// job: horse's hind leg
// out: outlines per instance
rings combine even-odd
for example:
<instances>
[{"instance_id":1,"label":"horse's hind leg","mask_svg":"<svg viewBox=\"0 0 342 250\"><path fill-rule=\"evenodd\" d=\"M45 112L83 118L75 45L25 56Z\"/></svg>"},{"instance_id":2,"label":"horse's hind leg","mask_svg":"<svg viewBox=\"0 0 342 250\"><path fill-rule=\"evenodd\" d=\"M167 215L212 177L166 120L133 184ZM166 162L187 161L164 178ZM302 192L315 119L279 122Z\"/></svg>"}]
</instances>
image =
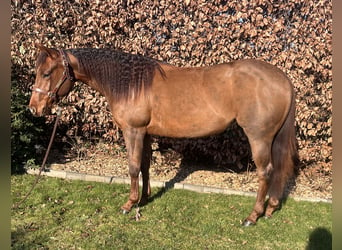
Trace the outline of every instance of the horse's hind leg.
<instances>
[{"instance_id":1,"label":"horse's hind leg","mask_svg":"<svg viewBox=\"0 0 342 250\"><path fill-rule=\"evenodd\" d=\"M141 199L140 200L139 205L145 205L147 202L151 192L150 186L149 175L149 171L152 153L151 144L151 136L147 134L146 133L144 140L143 152L141 166L141 170L143 183Z\"/></svg>"},{"instance_id":2,"label":"horse's hind leg","mask_svg":"<svg viewBox=\"0 0 342 250\"><path fill-rule=\"evenodd\" d=\"M282 198L284 192L284 188L286 184L286 178L282 176L280 172L278 171L274 171L271 178L270 182L269 195L268 205L266 209L265 215L266 219L272 217L273 212L278 209L280 205L280 201Z\"/></svg>"},{"instance_id":3,"label":"horse's hind leg","mask_svg":"<svg viewBox=\"0 0 342 250\"><path fill-rule=\"evenodd\" d=\"M259 186L258 188L256 202L252 211L250 215L244 220L243 225L248 226L256 224L257 219L261 216L264 212L265 199L269 188L269 181L271 173L273 168L271 158L271 142L266 142L262 140L255 140L251 139L249 140L251 148L254 161L257 168L257 172L259 180Z\"/></svg>"}]
</instances>

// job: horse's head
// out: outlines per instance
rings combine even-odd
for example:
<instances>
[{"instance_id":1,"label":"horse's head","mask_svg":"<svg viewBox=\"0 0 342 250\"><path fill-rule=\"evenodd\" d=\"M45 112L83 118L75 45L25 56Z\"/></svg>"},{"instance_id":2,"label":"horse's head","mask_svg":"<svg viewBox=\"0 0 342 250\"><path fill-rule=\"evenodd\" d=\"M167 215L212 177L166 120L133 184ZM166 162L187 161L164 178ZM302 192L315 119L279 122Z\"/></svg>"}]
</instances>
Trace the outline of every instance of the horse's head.
<instances>
[{"instance_id":1,"label":"horse's head","mask_svg":"<svg viewBox=\"0 0 342 250\"><path fill-rule=\"evenodd\" d=\"M40 53L38 56L36 64L36 77L34 86L32 88L32 93L29 105L29 108L32 114L36 116L41 116L49 113L52 105L58 101L59 97L62 97L68 94L72 88L74 83L74 78L73 71L68 61L67 56L64 51L48 48L40 44L36 44L36 48L40 49Z\"/></svg>"}]
</instances>

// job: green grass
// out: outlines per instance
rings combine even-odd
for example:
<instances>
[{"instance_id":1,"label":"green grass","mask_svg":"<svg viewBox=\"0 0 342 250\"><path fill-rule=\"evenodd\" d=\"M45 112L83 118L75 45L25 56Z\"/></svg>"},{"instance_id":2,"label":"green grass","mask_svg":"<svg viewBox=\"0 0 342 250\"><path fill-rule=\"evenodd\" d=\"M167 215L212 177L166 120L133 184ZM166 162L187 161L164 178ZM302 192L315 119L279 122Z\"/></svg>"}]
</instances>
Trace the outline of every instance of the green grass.
<instances>
[{"instance_id":1,"label":"green grass","mask_svg":"<svg viewBox=\"0 0 342 250\"><path fill-rule=\"evenodd\" d=\"M254 198L238 196L231 196L216 194L201 194L189 191L172 189L164 192L160 189L153 189L152 200L149 204L141 208L142 217L138 222L131 218L136 214L132 211L129 215L120 214L119 208L126 201L130 186L67 180L43 177L27 201L19 208L12 211L12 249L166 249L331 249L332 213L332 205L323 203L298 202L288 198L282 209L274 214L273 218L268 220L260 218L256 226L246 228L241 226L240 222L250 211L254 202ZM12 176L12 195L14 203L24 196L34 180L35 176L23 175L21 176Z\"/></svg>"}]
</instances>

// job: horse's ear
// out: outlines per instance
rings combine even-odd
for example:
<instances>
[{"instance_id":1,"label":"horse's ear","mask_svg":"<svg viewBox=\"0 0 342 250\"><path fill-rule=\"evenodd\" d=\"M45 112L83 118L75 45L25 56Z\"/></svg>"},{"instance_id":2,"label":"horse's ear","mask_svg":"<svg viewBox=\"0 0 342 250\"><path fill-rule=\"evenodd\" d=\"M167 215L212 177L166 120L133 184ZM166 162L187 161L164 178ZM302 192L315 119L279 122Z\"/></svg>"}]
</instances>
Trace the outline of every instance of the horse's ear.
<instances>
[{"instance_id":1,"label":"horse's ear","mask_svg":"<svg viewBox=\"0 0 342 250\"><path fill-rule=\"evenodd\" d=\"M49 57L53 58L57 58L59 55L58 51L54 49L48 48L43 45L39 43L35 43L35 47L39 49L41 51L43 51L47 53Z\"/></svg>"}]
</instances>

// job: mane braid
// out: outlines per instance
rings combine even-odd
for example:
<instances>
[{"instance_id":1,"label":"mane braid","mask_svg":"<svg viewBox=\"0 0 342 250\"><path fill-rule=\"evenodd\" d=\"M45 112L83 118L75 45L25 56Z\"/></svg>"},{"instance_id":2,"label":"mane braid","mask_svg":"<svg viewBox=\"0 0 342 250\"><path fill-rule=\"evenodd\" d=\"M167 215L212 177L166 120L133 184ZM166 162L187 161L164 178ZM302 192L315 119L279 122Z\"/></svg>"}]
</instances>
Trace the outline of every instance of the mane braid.
<instances>
[{"instance_id":1,"label":"mane braid","mask_svg":"<svg viewBox=\"0 0 342 250\"><path fill-rule=\"evenodd\" d=\"M105 89L106 89L108 85L116 99L127 99L130 97L135 97L139 95L142 90L147 91L150 89L155 72L156 69L164 75L164 73L157 61L143 56L126 53L109 49L83 48L81 49L68 49L79 61L81 69L89 76L93 79Z\"/></svg>"}]
</instances>

